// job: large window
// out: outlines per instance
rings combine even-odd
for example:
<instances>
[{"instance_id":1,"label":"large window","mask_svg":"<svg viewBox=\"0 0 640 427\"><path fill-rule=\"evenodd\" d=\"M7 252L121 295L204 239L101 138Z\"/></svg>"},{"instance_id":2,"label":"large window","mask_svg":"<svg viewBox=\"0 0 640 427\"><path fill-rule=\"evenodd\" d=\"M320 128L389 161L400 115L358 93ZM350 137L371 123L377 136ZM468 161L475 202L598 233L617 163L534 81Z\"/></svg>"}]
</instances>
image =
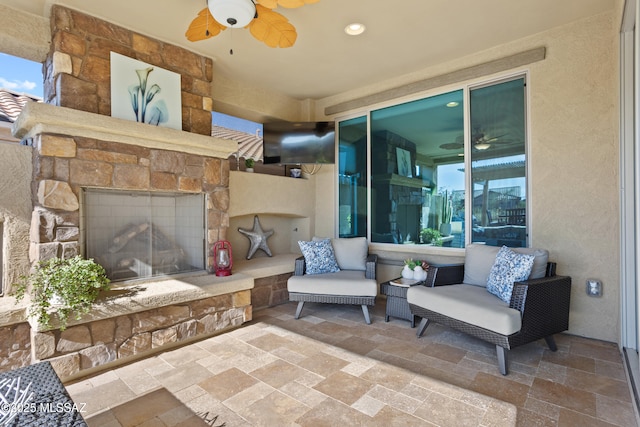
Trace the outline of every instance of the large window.
<instances>
[{"instance_id":1,"label":"large window","mask_svg":"<svg viewBox=\"0 0 640 427\"><path fill-rule=\"evenodd\" d=\"M340 236L368 235L373 243L416 244L463 248L468 242L484 242L491 245L527 246L526 223L525 78L519 77L496 83L464 88L409 102L374 110L368 115L339 122L339 190L338 224ZM367 199L370 205L362 206Z\"/></svg>"}]
</instances>

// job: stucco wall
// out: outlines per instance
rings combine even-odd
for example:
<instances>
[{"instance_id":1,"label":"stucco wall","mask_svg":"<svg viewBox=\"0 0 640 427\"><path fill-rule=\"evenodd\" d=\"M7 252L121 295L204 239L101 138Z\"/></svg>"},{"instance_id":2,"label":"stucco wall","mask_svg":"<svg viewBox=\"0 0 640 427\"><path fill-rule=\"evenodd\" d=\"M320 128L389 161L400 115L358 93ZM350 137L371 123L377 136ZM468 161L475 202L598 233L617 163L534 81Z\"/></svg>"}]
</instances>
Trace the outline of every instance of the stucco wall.
<instances>
[{"instance_id":1,"label":"stucco wall","mask_svg":"<svg viewBox=\"0 0 640 427\"><path fill-rule=\"evenodd\" d=\"M618 342L619 336L620 276L619 231L618 72L618 52L617 23L611 14L585 21L548 33L549 47L547 60L532 67L531 107L532 135L531 149L532 169L531 183L534 200L532 207L533 226L532 241L535 245L549 247L554 254L561 272L573 276L573 285L570 331L576 334ZM602 298L587 297L585 290L586 278L597 278L603 281L604 293Z\"/></svg>"},{"instance_id":2,"label":"stucco wall","mask_svg":"<svg viewBox=\"0 0 640 427\"><path fill-rule=\"evenodd\" d=\"M49 20L46 18L18 11L12 8L0 4L0 51L9 54L38 62L43 62L49 50L49 45L51 38Z\"/></svg>"},{"instance_id":3,"label":"stucco wall","mask_svg":"<svg viewBox=\"0 0 640 427\"><path fill-rule=\"evenodd\" d=\"M317 111L321 112L326 107L415 81L449 72L540 46L546 46L546 59L514 71L528 70L530 134L529 148L530 174L531 231L530 240L532 245L549 249L553 260L558 263L558 273L572 276L573 284L569 333L615 342L619 340L619 286L618 113L618 28L616 11L612 11L442 65L366 88L317 101ZM603 281L604 293L602 298L587 297L585 290L586 278L597 278ZM333 186L318 186L318 200L335 201ZM318 221L324 221L327 216L318 214ZM477 81L492 79L498 76L487 76ZM328 225L334 218L326 220Z\"/></svg>"},{"instance_id":4,"label":"stucco wall","mask_svg":"<svg viewBox=\"0 0 640 427\"><path fill-rule=\"evenodd\" d=\"M20 275L27 273L27 267L29 263L29 233L32 207L31 200L32 148L12 143L0 143L0 158L3 162L0 166L0 220L2 224L3 236L2 260L3 264L3 283L5 292L9 293L12 284L18 281Z\"/></svg>"},{"instance_id":5,"label":"stucco wall","mask_svg":"<svg viewBox=\"0 0 640 427\"><path fill-rule=\"evenodd\" d=\"M231 171L229 183L229 227L226 238L232 243L234 260L239 260L246 257L250 245L248 238L237 231L238 227L252 229L254 215L258 215L263 230L273 230L274 234L268 238L267 243L273 255L292 253L300 253L297 240L309 240L316 232L314 225L318 214L315 210L316 181L314 176L309 179L297 179L286 177L236 171ZM256 257L266 256L263 251L256 251Z\"/></svg>"}]
</instances>

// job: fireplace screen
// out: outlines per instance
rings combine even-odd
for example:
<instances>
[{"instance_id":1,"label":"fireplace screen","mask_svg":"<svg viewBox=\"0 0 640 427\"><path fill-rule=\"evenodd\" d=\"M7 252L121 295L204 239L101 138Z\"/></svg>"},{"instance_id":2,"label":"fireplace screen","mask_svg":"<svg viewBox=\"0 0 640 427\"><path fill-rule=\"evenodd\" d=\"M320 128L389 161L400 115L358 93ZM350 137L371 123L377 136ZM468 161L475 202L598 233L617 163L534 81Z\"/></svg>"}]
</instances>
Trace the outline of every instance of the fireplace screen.
<instances>
[{"instance_id":1,"label":"fireplace screen","mask_svg":"<svg viewBox=\"0 0 640 427\"><path fill-rule=\"evenodd\" d=\"M205 269L205 241L204 194L135 192L85 189L83 207L85 247L88 258L93 258L105 268L109 277L113 280L125 280L196 271Z\"/></svg>"}]
</instances>

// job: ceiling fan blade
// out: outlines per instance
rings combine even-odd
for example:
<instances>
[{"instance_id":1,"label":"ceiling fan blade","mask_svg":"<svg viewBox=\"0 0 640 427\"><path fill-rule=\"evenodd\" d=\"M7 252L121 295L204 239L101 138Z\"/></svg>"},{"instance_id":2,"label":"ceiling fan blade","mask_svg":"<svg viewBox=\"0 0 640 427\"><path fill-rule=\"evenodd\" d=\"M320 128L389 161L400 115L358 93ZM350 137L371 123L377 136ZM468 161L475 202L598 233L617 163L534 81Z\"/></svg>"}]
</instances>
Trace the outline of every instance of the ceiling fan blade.
<instances>
[{"instance_id":1,"label":"ceiling fan blade","mask_svg":"<svg viewBox=\"0 0 640 427\"><path fill-rule=\"evenodd\" d=\"M279 6L286 8L297 8L302 6L306 4L311 4L316 3L320 0L260 0L257 2L261 5L270 9L274 9Z\"/></svg>"},{"instance_id":2,"label":"ceiling fan blade","mask_svg":"<svg viewBox=\"0 0 640 427\"><path fill-rule=\"evenodd\" d=\"M258 4L269 9L275 9L278 5L278 0L261 0L257 1L257 5Z\"/></svg>"},{"instance_id":3,"label":"ceiling fan blade","mask_svg":"<svg viewBox=\"0 0 640 427\"><path fill-rule=\"evenodd\" d=\"M188 40L193 42L203 40L217 35L222 31L226 29L226 27L218 23L211 14L208 8L204 8L199 12L197 17L191 22L185 34L185 35Z\"/></svg>"},{"instance_id":4,"label":"ceiling fan blade","mask_svg":"<svg viewBox=\"0 0 640 427\"><path fill-rule=\"evenodd\" d=\"M463 148L463 144L459 143L446 143L439 146L441 149L452 150L456 150L461 149Z\"/></svg>"},{"instance_id":5,"label":"ceiling fan blade","mask_svg":"<svg viewBox=\"0 0 640 427\"><path fill-rule=\"evenodd\" d=\"M256 5L257 11L257 17L249 25L250 33L258 40L264 42L267 46L285 48L293 46L297 37L297 33L295 28L284 16L261 5Z\"/></svg>"},{"instance_id":6,"label":"ceiling fan blade","mask_svg":"<svg viewBox=\"0 0 640 427\"><path fill-rule=\"evenodd\" d=\"M501 135L500 135L489 138L486 139L486 142L495 142L499 139L507 135L508 134L503 134Z\"/></svg>"}]
</instances>

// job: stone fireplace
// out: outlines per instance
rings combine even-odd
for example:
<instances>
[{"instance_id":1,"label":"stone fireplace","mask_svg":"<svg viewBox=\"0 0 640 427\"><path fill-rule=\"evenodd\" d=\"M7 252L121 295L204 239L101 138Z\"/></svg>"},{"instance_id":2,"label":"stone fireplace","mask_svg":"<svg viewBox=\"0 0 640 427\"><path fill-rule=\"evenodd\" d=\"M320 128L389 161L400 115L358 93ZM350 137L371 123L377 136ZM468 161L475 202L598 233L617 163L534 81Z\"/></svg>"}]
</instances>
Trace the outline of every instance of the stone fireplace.
<instances>
[{"instance_id":1,"label":"stone fireplace","mask_svg":"<svg viewBox=\"0 0 640 427\"><path fill-rule=\"evenodd\" d=\"M72 322L66 330L41 330L32 321L30 342L19 343L22 359L14 359L10 368L40 360L50 360L61 378L71 378L91 369L117 363L122 359L142 356L167 347L213 334L251 319L251 290L254 279L237 273L225 281L204 272L210 267L209 247L219 239L225 239L229 223L229 156L235 149L235 142L164 128L158 128L92 113L44 104L32 103L25 108L14 126L14 133L32 149L33 167L32 185L33 205L30 233L30 257L33 262L50 258L92 254L102 261L115 257L120 264L106 265L113 279L146 278L134 293L123 289L99 304L88 317ZM23 332L25 322L14 326L0 325L16 336L30 337ZM165 275L189 271L197 273L170 280ZM146 239L150 245L136 253ZM176 264L182 264L182 271L173 270ZM149 255L156 248L160 253Z\"/></svg>"},{"instance_id":2,"label":"stone fireplace","mask_svg":"<svg viewBox=\"0 0 640 427\"><path fill-rule=\"evenodd\" d=\"M29 262L76 255L101 257L113 280L143 279L132 293L124 287L97 304L89 316L71 322L66 330L44 330L26 318L25 305L8 308L0 318L0 331L6 345L0 349L0 371L49 359L61 378L70 378L86 372L193 340L239 325L251 319L253 278L239 274L224 282L206 273L212 263L208 249L218 240L226 238L229 221L229 155L236 151L236 142L211 137L211 100L212 60L55 4L51 13L51 51L44 64L45 102L26 104L12 131L30 153L32 167L21 171L31 183L31 218L28 234ZM115 52L181 74L182 130L157 127L111 117L109 52ZM111 227L95 213L101 209L99 201L115 196L126 197L112 204ZM149 202L132 211L132 198ZM142 213L152 207L153 216ZM10 248L26 247L15 243ZM145 239L150 245L142 250Z\"/></svg>"},{"instance_id":3,"label":"stone fireplace","mask_svg":"<svg viewBox=\"0 0 640 427\"><path fill-rule=\"evenodd\" d=\"M43 104L29 104L14 126L17 135L34 148L34 174L33 179L34 209L32 217L30 258L35 262L56 256L67 257L84 252L108 259L108 254L118 253L117 247L130 233L129 241L119 249L131 248L135 242L153 233L157 240L173 241L175 254L190 247L188 256L193 267L183 270L208 269L211 265L208 248L218 240L227 238L229 195L228 189L229 165L227 158L235 149L235 143L169 129L157 128L100 115ZM184 203L200 206L188 221L201 220L195 226L202 234L189 243L178 244L176 240L175 219L170 219L167 213L173 209L173 217L185 214L176 205L176 199L192 200ZM98 219L95 205L83 206L88 201L93 204L110 198L115 204L116 196L143 201L134 215L115 206L109 216L113 229L106 231L106 221ZM151 260L142 256L125 259L113 256L115 264L130 262L130 272ZM165 218L157 218L155 229L148 220L152 212L151 198L157 204L171 205L153 212ZM102 233L97 246L85 238ZM114 279L131 277L119 277L114 264ZM117 129L123 133L110 134L111 129ZM166 230L172 220L174 229ZM187 263L187 254L180 262ZM201 254L193 249L200 246ZM183 234L192 231L182 228ZM123 204L134 205L130 200Z\"/></svg>"},{"instance_id":4,"label":"stone fireplace","mask_svg":"<svg viewBox=\"0 0 640 427\"><path fill-rule=\"evenodd\" d=\"M200 197L203 226L199 242L176 242L175 231L167 230L169 219L157 220L154 228L151 222L128 243L128 250L146 234L156 237L156 245L163 238L174 241L173 249L162 249L168 260L168 250L190 252L176 262L193 263L195 269L207 269L211 262L206 257L209 245L226 236L227 227L229 155L237 149L233 142L211 137L211 124L213 64L211 59L60 5L53 5L51 9L51 50L44 64L44 104L28 104L14 127L15 136L34 148L33 201L35 207L32 221L30 257L33 263L54 256L69 256L76 253L102 255L118 245L102 248L87 240L99 228L85 226L92 218L85 202L93 203L95 192L121 191L142 196L163 193L157 200L182 199L188 196ZM111 53L116 53L180 75L182 131L111 118ZM113 224L115 229L105 233L127 234L126 225L145 227L139 218L129 218L138 224ZM142 264L155 263L148 257L130 257L129 262L142 269ZM195 245L200 247L201 255L193 254ZM113 262L127 263L122 258Z\"/></svg>"}]
</instances>

